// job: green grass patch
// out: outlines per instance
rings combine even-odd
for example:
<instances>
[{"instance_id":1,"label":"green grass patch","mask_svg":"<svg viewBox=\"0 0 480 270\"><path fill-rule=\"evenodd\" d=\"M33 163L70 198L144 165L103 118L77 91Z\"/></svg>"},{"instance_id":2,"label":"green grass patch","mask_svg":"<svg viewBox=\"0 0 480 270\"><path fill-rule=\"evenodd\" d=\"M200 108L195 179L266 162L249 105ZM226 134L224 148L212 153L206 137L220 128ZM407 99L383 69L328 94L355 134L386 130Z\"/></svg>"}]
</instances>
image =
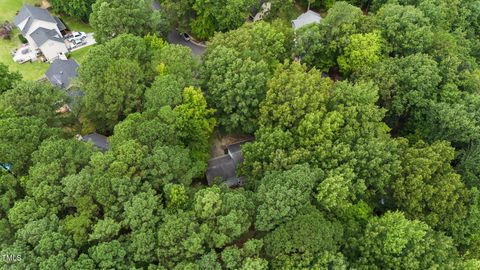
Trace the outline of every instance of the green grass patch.
<instances>
[{"instance_id":1,"label":"green grass patch","mask_svg":"<svg viewBox=\"0 0 480 270\"><path fill-rule=\"evenodd\" d=\"M31 63L29 62L21 64L14 62L11 53L11 51L21 45L18 35L19 31L15 29L12 33L10 40L6 40L0 39L0 62L6 64L10 70L17 71L21 73L24 79L29 80L37 80L41 78L44 74L48 68L49 64L42 62L35 62Z\"/></svg>"},{"instance_id":2,"label":"green grass patch","mask_svg":"<svg viewBox=\"0 0 480 270\"><path fill-rule=\"evenodd\" d=\"M93 32L93 28L89 25L76 18L70 16L62 15L55 15L57 16L61 18L61 19L67 27L69 29L72 31L79 31L89 33Z\"/></svg>"},{"instance_id":3,"label":"green grass patch","mask_svg":"<svg viewBox=\"0 0 480 270\"><path fill-rule=\"evenodd\" d=\"M78 62L77 63L81 65L84 61L89 51L94 45L86 47L85 47L75 51L74 50L71 54L70 52L69 58L73 59Z\"/></svg>"},{"instance_id":4,"label":"green grass patch","mask_svg":"<svg viewBox=\"0 0 480 270\"><path fill-rule=\"evenodd\" d=\"M21 43L18 37L19 32L20 31L16 30L12 32L10 40L6 40L0 39L0 62L5 64L9 66L10 70L17 71L21 73L24 79L29 80L35 80L40 79L48 68L48 63L44 63L38 62L21 64L14 62L11 53L11 51L21 45ZM20 8L26 3L33 5L40 2L37 0L0 0L0 22L8 21L11 22Z\"/></svg>"},{"instance_id":5,"label":"green grass patch","mask_svg":"<svg viewBox=\"0 0 480 270\"><path fill-rule=\"evenodd\" d=\"M7 65L11 70L20 72L25 80L37 80L43 77L49 66L49 63L43 62L37 62L20 64L13 61L11 51L21 45L21 42L18 37L19 31L16 29L12 32L10 40L6 40L0 39L0 62ZM26 3L33 5L42 1L38 0L0 0L0 22L8 21L12 22L16 14L22 6ZM59 16L70 30L74 31L93 32L93 29L88 24L84 23L77 19L69 16ZM71 57L81 64L90 47L86 47L77 51L73 52Z\"/></svg>"},{"instance_id":6,"label":"green grass patch","mask_svg":"<svg viewBox=\"0 0 480 270\"><path fill-rule=\"evenodd\" d=\"M11 21L14 17L19 9L26 3L33 5L40 2L41 1L35 0L0 0L0 22L3 22L2 23L6 20Z\"/></svg>"}]
</instances>

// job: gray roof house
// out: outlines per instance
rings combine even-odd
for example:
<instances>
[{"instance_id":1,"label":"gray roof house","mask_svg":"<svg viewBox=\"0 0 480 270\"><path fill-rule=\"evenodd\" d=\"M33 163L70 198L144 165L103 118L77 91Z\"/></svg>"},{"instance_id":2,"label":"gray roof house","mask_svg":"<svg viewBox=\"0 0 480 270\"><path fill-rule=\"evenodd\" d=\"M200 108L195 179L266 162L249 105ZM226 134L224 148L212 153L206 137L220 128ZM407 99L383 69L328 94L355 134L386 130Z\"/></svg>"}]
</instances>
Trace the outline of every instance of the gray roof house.
<instances>
[{"instance_id":1,"label":"gray roof house","mask_svg":"<svg viewBox=\"0 0 480 270\"><path fill-rule=\"evenodd\" d=\"M16 16L13 21L16 26L20 28L21 32L25 35L30 32L30 28L33 26L35 22L41 21L55 24L57 29L61 31L65 30L66 28L59 18L51 16L47 10L37 7L32 6L25 3Z\"/></svg>"},{"instance_id":2,"label":"gray roof house","mask_svg":"<svg viewBox=\"0 0 480 270\"><path fill-rule=\"evenodd\" d=\"M48 29L41 27L40 27L33 31L30 35L31 37L37 46L40 47L48 41L51 40L57 42L64 43L64 41L60 34L59 35L55 29Z\"/></svg>"},{"instance_id":3,"label":"gray roof house","mask_svg":"<svg viewBox=\"0 0 480 270\"><path fill-rule=\"evenodd\" d=\"M230 187L242 185L244 180L242 176L237 176L237 172L236 170L243 161L243 156L241 152L241 145L252 140L246 140L234 144L228 145L226 154L209 160L208 163L208 167L206 173L206 178L209 185L210 185L214 182L216 178L220 178Z\"/></svg>"},{"instance_id":4,"label":"gray roof house","mask_svg":"<svg viewBox=\"0 0 480 270\"><path fill-rule=\"evenodd\" d=\"M59 18L50 15L48 11L44 9L26 4L25 3L13 20L14 24L19 28L22 34L27 40L30 46L34 50L40 50L47 60L51 61L57 58L59 54L64 54L69 52L63 39L62 31L66 30L65 25L61 22Z\"/></svg>"},{"instance_id":5,"label":"gray roof house","mask_svg":"<svg viewBox=\"0 0 480 270\"><path fill-rule=\"evenodd\" d=\"M77 70L79 66L77 62L73 60L69 59L67 60L57 59L53 61L53 62L48 69L45 74L48 79L52 85L67 89L69 88L71 80L78 76Z\"/></svg>"},{"instance_id":6,"label":"gray roof house","mask_svg":"<svg viewBox=\"0 0 480 270\"><path fill-rule=\"evenodd\" d=\"M292 20L292 27L296 30L304 26L314 23L319 23L322 19L319 13L309 10L308 11L302 14L294 20Z\"/></svg>"},{"instance_id":7,"label":"gray roof house","mask_svg":"<svg viewBox=\"0 0 480 270\"><path fill-rule=\"evenodd\" d=\"M100 150L100 151L105 152L109 149L108 139L106 136L96 133L93 133L82 136L78 134L77 139L86 142L92 142L94 146Z\"/></svg>"}]
</instances>

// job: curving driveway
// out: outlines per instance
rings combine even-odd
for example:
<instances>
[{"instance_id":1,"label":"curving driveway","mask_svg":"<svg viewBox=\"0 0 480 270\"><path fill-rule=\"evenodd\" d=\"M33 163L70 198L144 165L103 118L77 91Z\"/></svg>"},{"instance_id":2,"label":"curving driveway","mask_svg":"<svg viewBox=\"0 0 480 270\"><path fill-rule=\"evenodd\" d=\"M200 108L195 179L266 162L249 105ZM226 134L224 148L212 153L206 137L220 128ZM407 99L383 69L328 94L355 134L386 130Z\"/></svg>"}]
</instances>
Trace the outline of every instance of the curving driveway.
<instances>
[{"instance_id":1,"label":"curving driveway","mask_svg":"<svg viewBox=\"0 0 480 270\"><path fill-rule=\"evenodd\" d=\"M189 47L192 51L192 54L198 56L202 56L205 50L205 47L199 46L191 42L184 40L180 34L178 33L176 29L172 29L168 34L167 39L168 42L172 44L176 44L185 46ZM158 1L159 0L155 0L153 1L152 2L152 7L155 11L160 9L160 5Z\"/></svg>"},{"instance_id":2,"label":"curving driveway","mask_svg":"<svg viewBox=\"0 0 480 270\"><path fill-rule=\"evenodd\" d=\"M183 45L188 47L192 50L192 54L200 56L203 55L204 51L205 51L205 47L199 46L191 42L187 41L174 29L172 29L172 31L168 34L167 41L172 44L176 44Z\"/></svg>"}]
</instances>

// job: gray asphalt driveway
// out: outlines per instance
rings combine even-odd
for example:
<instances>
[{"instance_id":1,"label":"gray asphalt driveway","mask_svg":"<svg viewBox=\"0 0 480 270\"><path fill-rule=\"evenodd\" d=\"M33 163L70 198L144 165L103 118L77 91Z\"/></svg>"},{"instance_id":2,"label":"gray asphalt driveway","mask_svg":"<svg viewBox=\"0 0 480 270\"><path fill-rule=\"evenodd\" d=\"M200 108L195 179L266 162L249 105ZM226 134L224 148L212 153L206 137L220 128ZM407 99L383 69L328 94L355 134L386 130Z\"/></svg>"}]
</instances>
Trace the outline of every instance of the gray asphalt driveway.
<instances>
[{"instance_id":1,"label":"gray asphalt driveway","mask_svg":"<svg viewBox=\"0 0 480 270\"><path fill-rule=\"evenodd\" d=\"M181 36L176 30L177 29L172 29L170 33L168 33L167 41L172 44L174 44L183 45L188 47L192 50L192 54L198 56L200 56L204 54L205 48L201 46L196 45L188 41L184 40ZM155 11L160 9L160 5L158 1L159 0L153 0L152 3L152 7Z\"/></svg>"},{"instance_id":2,"label":"gray asphalt driveway","mask_svg":"<svg viewBox=\"0 0 480 270\"><path fill-rule=\"evenodd\" d=\"M196 45L188 41L184 40L182 36L174 29L169 33L168 34L167 41L172 44L176 44L183 45L188 47L192 50L192 54L199 56L203 55L205 48L201 46Z\"/></svg>"}]
</instances>

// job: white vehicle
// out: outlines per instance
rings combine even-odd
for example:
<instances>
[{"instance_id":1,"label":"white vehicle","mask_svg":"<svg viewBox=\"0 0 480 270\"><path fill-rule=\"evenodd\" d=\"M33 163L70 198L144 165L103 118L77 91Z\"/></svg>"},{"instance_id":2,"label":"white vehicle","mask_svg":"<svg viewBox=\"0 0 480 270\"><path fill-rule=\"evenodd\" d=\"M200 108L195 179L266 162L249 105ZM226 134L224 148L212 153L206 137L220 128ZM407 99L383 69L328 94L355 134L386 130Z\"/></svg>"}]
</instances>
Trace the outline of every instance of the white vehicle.
<instances>
[{"instance_id":1,"label":"white vehicle","mask_svg":"<svg viewBox=\"0 0 480 270\"><path fill-rule=\"evenodd\" d=\"M78 46L86 45L87 43L84 39L82 40L73 39L71 40L72 48L80 47Z\"/></svg>"},{"instance_id":2,"label":"white vehicle","mask_svg":"<svg viewBox=\"0 0 480 270\"><path fill-rule=\"evenodd\" d=\"M86 39L87 35L83 32L72 32L72 33L66 36L65 35L66 40L70 41L71 42L81 43L82 41Z\"/></svg>"}]
</instances>

